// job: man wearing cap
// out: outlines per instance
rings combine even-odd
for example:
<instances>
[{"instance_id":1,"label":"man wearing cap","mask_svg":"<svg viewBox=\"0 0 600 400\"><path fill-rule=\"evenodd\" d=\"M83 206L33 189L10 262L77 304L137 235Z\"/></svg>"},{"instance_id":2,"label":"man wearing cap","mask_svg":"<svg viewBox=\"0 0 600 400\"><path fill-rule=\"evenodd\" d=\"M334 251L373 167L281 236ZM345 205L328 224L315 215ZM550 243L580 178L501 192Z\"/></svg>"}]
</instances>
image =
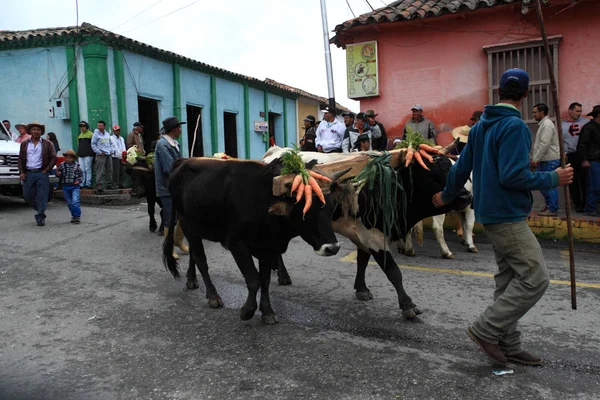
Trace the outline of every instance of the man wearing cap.
<instances>
[{"instance_id":1,"label":"man wearing cap","mask_svg":"<svg viewBox=\"0 0 600 400\"><path fill-rule=\"evenodd\" d=\"M481 116L484 113L480 111L475 111L469 121L467 125L458 127L452 130L452 135L454 139L459 139L458 143L450 153L456 155L460 155L468 140L468 135L471 128L479 121Z\"/></svg>"},{"instance_id":2,"label":"man wearing cap","mask_svg":"<svg viewBox=\"0 0 600 400\"><path fill-rule=\"evenodd\" d=\"M354 113L350 111L345 111L347 112L342 113L342 115L344 119L344 124L346 127L346 129L353 127L355 120L355 115Z\"/></svg>"},{"instance_id":3,"label":"man wearing cap","mask_svg":"<svg viewBox=\"0 0 600 400\"><path fill-rule=\"evenodd\" d=\"M113 151L110 137L110 133L105 130L105 122L101 119L97 124L97 128L94 132L91 143L92 148L95 154L94 166L94 170L96 177L96 189L98 193L102 193L106 189L110 189L113 187L112 182L112 157Z\"/></svg>"},{"instance_id":4,"label":"man wearing cap","mask_svg":"<svg viewBox=\"0 0 600 400\"><path fill-rule=\"evenodd\" d=\"M386 150L387 146L387 135L384 126L379 122L375 119L378 114L375 113L374 110L367 110L366 114L368 126L370 128L371 132L372 141L371 145L373 150L380 151Z\"/></svg>"},{"instance_id":5,"label":"man wearing cap","mask_svg":"<svg viewBox=\"0 0 600 400\"><path fill-rule=\"evenodd\" d=\"M574 169L574 177L573 182L570 186L570 191L571 198L577 212L584 212L584 208L586 200L587 182L587 169L582 168L582 162L577 151L577 147L581 130L590 120L582 116L582 103L574 102L570 104L567 117L562 122L562 128L564 140L564 150L567 156L568 163L572 165Z\"/></svg>"},{"instance_id":6,"label":"man wearing cap","mask_svg":"<svg viewBox=\"0 0 600 400\"><path fill-rule=\"evenodd\" d=\"M587 116L593 117L588 123L584 125L579 136L579 140L577 150L582 160L582 167L588 170L587 183L587 196L584 211L586 215L596 217L600 216L598 212L598 203L600 200L600 105L596 105L593 109Z\"/></svg>"},{"instance_id":7,"label":"man wearing cap","mask_svg":"<svg viewBox=\"0 0 600 400\"><path fill-rule=\"evenodd\" d=\"M420 104L416 104L411 108L412 114L412 118L405 124L404 131L404 139L407 133L407 128L409 128L416 132L420 133L426 140L435 140L436 133L435 128L433 122L423 116L423 109Z\"/></svg>"},{"instance_id":8,"label":"man wearing cap","mask_svg":"<svg viewBox=\"0 0 600 400\"><path fill-rule=\"evenodd\" d=\"M363 135L367 135L367 137L370 141L372 138L372 133L370 129L366 127L367 121L367 115L361 112L356 115L354 126L346 129L343 140L342 145L342 150L345 154L353 151L356 143L359 136Z\"/></svg>"},{"instance_id":9,"label":"man wearing cap","mask_svg":"<svg viewBox=\"0 0 600 400\"><path fill-rule=\"evenodd\" d=\"M469 139L458 160L450 169L444 191L434 195L432 202L437 208L450 203L464 186L472 172L473 180L473 207L478 221L483 224L487 236L492 244L498 269L494 277L496 285L493 302L467 330L467 334L480 348L494 364L504 366L509 361L529 365L541 365L541 358L522 349L518 321L539 301L549 284L549 278L540 245L526 221L532 207L532 190L548 189L568 184L572 181L573 169L569 166L549 172L530 172L531 131L523 121L519 109L529 92L529 76L522 69L509 69L501 76L498 92L500 104L486 106L480 122L471 128Z\"/></svg>"},{"instance_id":10,"label":"man wearing cap","mask_svg":"<svg viewBox=\"0 0 600 400\"><path fill-rule=\"evenodd\" d=\"M345 127L343 123L335 118L335 111L327 107L325 110L324 119L318 126L316 133L316 137L315 142L317 146L317 151L327 153L342 152L342 143L345 131Z\"/></svg>"},{"instance_id":11,"label":"man wearing cap","mask_svg":"<svg viewBox=\"0 0 600 400\"><path fill-rule=\"evenodd\" d=\"M122 162L123 158L122 154L126 151L126 148L124 140L120 135L121 129L119 125L114 125L111 137L110 136L113 153L112 154L112 181L114 185L118 185L119 188L125 188L125 164Z\"/></svg>"},{"instance_id":12,"label":"man wearing cap","mask_svg":"<svg viewBox=\"0 0 600 400\"><path fill-rule=\"evenodd\" d=\"M187 123L178 121L177 117L173 116L163 120L163 134L156 144L154 166L155 173L156 193L161 200L164 226L164 236L168 236L168 230L170 225L172 206L172 197L168 187L168 178L171 173L173 163L181 157L178 140L182 132L181 125ZM183 243L183 233L180 227L179 223L177 223L174 234L175 245L184 253L188 253L190 249ZM173 251L173 257L179 260L179 256Z\"/></svg>"},{"instance_id":13,"label":"man wearing cap","mask_svg":"<svg viewBox=\"0 0 600 400\"><path fill-rule=\"evenodd\" d=\"M21 143L31 138L31 137L32 136L27 133L26 124L22 123L14 125L19 132L19 134L14 141L17 143Z\"/></svg>"},{"instance_id":14,"label":"man wearing cap","mask_svg":"<svg viewBox=\"0 0 600 400\"><path fill-rule=\"evenodd\" d=\"M19 135L11 131L11 124L9 120L3 120L2 122L6 131L11 139L14 141L19 137Z\"/></svg>"},{"instance_id":15,"label":"man wearing cap","mask_svg":"<svg viewBox=\"0 0 600 400\"><path fill-rule=\"evenodd\" d=\"M78 136L78 145L77 154L81 168L83 173L83 177L80 183L81 188L91 188L92 182L92 166L95 154L91 144L93 133L89 128L89 124L85 121L81 120L79 124L79 128L80 132Z\"/></svg>"},{"instance_id":16,"label":"man wearing cap","mask_svg":"<svg viewBox=\"0 0 600 400\"><path fill-rule=\"evenodd\" d=\"M20 179L23 183L23 195L25 199L37 212L35 218L38 226L44 226L46 217L45 213L49 194L49 178L48 174L54 167L56 163L56 154L53 143L40 137L45 133L45 126L38 122L32 122L26 126L27 133L31 135L31 138L26 140L21 143L19 157L19 165Z\"/></svg>"},{"instance_id":17,"label":"man wearing cap","mask_svg":"<svg viewBox=\"0 0 600 400\"><path fill-rule=\"evenodd\" d=\"M142 124L136 121L133 125L133 129L127 136L126 142L126 146L127 150L134 145L138 148L138 152L139 150L143 156L145 153L145 149L144 147L142 133L144 128Z\"/></svg>"},{"instance_id":18,"label":"man wearing cap","mask_svg":"<svg viewBox=\"0 0 600 400\"><path fill-rule=\"evenodd\" d=\"M533 106L533 117L538 123L538 128L535 139L531 161L532 166L539 166L539 172L549 172L554 170L560 166L560 150L557 130L555 125L548 115L549 109L546 104L540 103ZM557 212L559 207L559 199L558 188L540 190L545 200L545 208L538 213L541 216L557 216Z\"/></svg>"},{"instance_id":19,"label":"man wearing cap","mask_svg":"<svg viewBox=\"0 0 600 400\"><path fill-rule=\"evenodd\" d=\"M315 126L316 120L313 115L308 115L304 120L304 126L305 132L304 137L300 140L301 150L304 151L318 151L315 144L316 134L316 130Z\"/></svg>"}]
</instances>

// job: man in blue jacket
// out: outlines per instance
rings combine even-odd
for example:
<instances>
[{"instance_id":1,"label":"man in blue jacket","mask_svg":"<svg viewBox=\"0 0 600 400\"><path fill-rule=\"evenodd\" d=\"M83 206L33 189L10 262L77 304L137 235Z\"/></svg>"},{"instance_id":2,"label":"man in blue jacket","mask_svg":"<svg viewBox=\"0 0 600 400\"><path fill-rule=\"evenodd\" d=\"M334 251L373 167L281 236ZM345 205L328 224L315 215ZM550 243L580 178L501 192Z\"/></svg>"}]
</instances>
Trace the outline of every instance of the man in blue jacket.
<instances>
[{"instance_id":1,"label":"man in blue jacket","mask_svg":"<svg viewBox=\"0 0 600 400\"><path fill-rule=\"evenodd\" d=\"M532 208L532 190L549 189L572 183L573 171L570 165L548 172L530 172L529 156L531 147L531 132L522 120L519 110L528 93L529 77L525 71L511 68L502 75L499 87L500 104L486 106L480 121L470 130L468 143L448 175L445 190L434 195L432 202L437 208L450 203L464 186L472 171L473 177L473 205L477 220L484 225L486 234L493 246L499 270L494 276L496 285L493 302L467 330L468 335L495 364L506 365L508 360L527 365L541 365L540 357L522 350L517 321L541 299L550 281L540 246L525 220Z\"/></svg>"},{"instance_id":2,"label":"man in blue jacket","mask_svg":"<svg viewBox=\"0 0 600 400\"><path fill-rule=\"evenodd\" d=\"M162 213L164 225L164 236L168 236L168 226L172 217L171 213L172 209L172 197L168 185L168 180L172 170L172 166L175 161L181 157L178 140L182 132L181 125L187 122L179 122L177 118L173 116L163 120L162 136L158 141L156 145L154 157L155 182L156 186L156 195L161 201ZM188 253L189 249L183 242L184 235L178 223L174 232L175 244L184 253ZM179 260L179 256L173 251L174 258Z\"/></svg>"}]
</instances>

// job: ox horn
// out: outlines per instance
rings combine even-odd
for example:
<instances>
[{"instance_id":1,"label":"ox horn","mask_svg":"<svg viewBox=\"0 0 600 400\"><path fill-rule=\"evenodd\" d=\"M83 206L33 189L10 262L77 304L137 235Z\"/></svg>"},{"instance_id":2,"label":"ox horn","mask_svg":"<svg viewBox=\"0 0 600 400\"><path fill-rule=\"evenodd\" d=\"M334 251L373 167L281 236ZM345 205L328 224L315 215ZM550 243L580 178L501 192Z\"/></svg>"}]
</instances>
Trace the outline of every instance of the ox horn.
<instances>
[{"instance_id":1,"label":"ox horn","mask_svg":"<svg viewBox=\"0 0 600 400\"><path fill-rule=\"evenodd\" d=\"M351 170L352 170L352 167L349 167L349 168L333 173L331 177L332 181L336 181Z\"/></svg>"},{"instance_id":2,"label":"ox horn","mask_svg":"<svg viewBox=\"0 0 600 400\"><path fill-rule=\"evenodd\" d=\"M459 138L456 138L453 142L448 145L440 150L441 153L445 155L446 155L454 149L460 141Z\"/></svg>"}]
</instances>

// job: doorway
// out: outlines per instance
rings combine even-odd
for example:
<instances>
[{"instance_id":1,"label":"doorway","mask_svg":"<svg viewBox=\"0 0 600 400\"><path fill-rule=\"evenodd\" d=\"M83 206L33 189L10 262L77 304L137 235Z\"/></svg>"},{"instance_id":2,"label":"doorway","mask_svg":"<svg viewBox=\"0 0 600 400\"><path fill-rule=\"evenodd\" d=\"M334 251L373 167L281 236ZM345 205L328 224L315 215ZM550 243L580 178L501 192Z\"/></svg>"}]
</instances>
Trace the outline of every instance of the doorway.
<instances>
[{"instance_id":1,"label":"doorway","mask_svg":"<svg viewBox=\"0 0 600 400\"><path fill-rule=\"evenodd\" d=\"M202 129L202 117L201 119L202 108L194 106L188 105L186 107L187 122L188 145L188 149L190 157L203 157L204 153ZM194 144L194 142L194 132L196 136ZM196 133L196 123L198 124Z\"/></svg>"},{"instance_id":2,"label":"doorway","mask_svg":"<svg viewBox=\"0 0 600 400\"><path fill-rule=\"evenodd\" d=\"M237 140L237 114L234 113L224 112L224 131L225 153L229 156L237 158L238 157Z\"/></svg>"},{"instance_id":3,"label":"doorway","mask_svg":"<svg viewBox=\"0 0 600 400\"><path fill-rule=\"evenodd\" d=\"M269 144L269 147L276 145L280 146L285 147L283 135L283 127L281 114L270 112L268 114Z\"/></svg>"},{"instance_id":4,"label":"doorway","mask_svg":"<svg viewBox=\"0 0 600 400\"><path fill-rule=\"evenodd\" d=\"M142 134L145 152L148 153L152 151L152 144L158 139L160 127L159 122L158 101L148 98L138 97L138 111L139 121L144 127Z\"/></svg>"}]
</instances>

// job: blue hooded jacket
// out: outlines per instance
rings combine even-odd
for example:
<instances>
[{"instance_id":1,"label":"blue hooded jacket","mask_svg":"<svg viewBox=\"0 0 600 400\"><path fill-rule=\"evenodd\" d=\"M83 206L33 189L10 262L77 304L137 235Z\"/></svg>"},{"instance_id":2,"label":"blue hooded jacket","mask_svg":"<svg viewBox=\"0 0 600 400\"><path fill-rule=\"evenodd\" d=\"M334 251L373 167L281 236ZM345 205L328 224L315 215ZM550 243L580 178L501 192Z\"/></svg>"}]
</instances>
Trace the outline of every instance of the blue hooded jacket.
<instances>
[{"instance_id":1,"label":"blue hooded jacket","mask_svg":"<svg viewBox=\"0 0 600 400\"><path fill-rule=\"evenodd\" d=\"M479 121L470 131L467 145L463 150L458 161L452 167L448 175L445 189L442 193L442 200L446 203L453 201L473 171L473 207L478 221L483 224L504 223L524 220L529 215L533 203L531 190L550 189L558 186L558 174L554 172L531 172L529 158L532 139L530 130L521 119L521 114L517 109L507 105L488 106L484 107L484 113Z\"/></svg>"}]
</instances>

